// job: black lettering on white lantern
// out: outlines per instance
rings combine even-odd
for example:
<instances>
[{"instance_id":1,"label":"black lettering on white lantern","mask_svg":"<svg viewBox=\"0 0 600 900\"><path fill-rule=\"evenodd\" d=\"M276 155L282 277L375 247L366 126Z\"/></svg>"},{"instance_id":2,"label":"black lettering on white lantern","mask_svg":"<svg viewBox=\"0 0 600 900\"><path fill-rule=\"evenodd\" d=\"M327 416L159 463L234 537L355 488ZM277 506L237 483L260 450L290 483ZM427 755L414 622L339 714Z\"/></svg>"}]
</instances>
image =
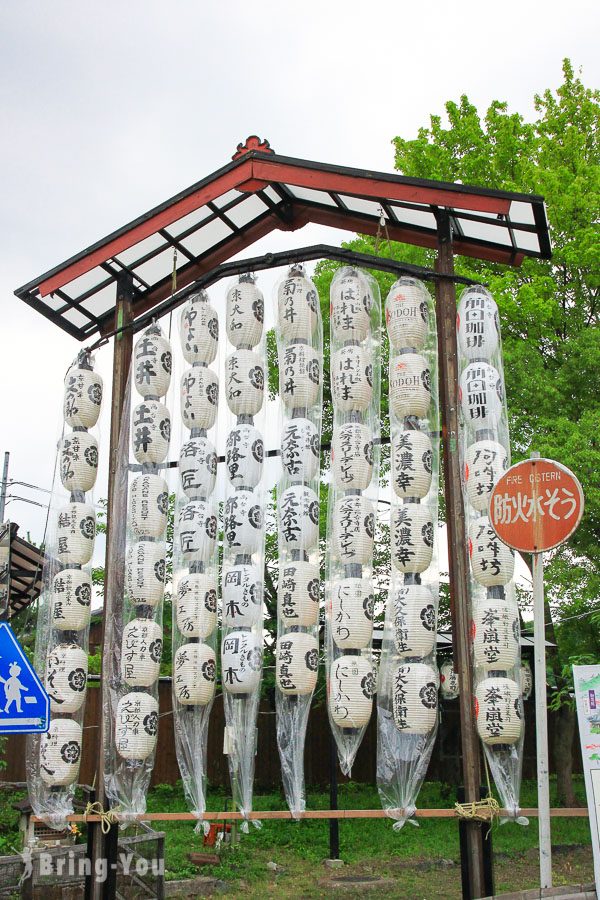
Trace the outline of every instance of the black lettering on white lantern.
<instances>
[{"instance_id":1,"label":"black lettering on white lantern","mask_svg":"<svg viewBox=\"0 0 600 900\"><path fill-rule=\"evenodd\" d=\"M239 564L226 569L223 578L223 622L226 627L253 627L262 617L262 605L263 589L261 573L255 565Z\"/></svg>"},{"instance_id":2,"label":"black lettering on white lantern","mask_svg":"<svg viewBox=\"0 0 600 900\"><path fill-rule=\"evenodd\" d=\"M280 360L280 371L279 378L281 399L287 409L306 408L312 407L317 403L321 374L321 366L318 353L309 344L293 343L284 347Z\"/></svg>"},{"instance_id":3,"label":"black lettering on white lantern","mask_svg":"<svg viewBox=\"0 0 600 900\"><path fill-rule=\"evenodd\" d=\"M40 776L45 783L52 787L65 787L77 781L81 757L82 737L82 728L74 719L54 719L50 724L49 731L41 735L40 744Z\"/></svg>"},{"instance_id":4,"label":"black lettering on white lantern","mask_svg":"<svg viewBox=\"0 0 600 900\"><path fill-rule=\"evenodd\" d=\"M371 583L368 579L352 578L348 578L333 582L331 590L331 634L336 645L341 649L361 649L367 647L371 642L373 627L374 603L374 596Z\"/></svg>"},{"instance_id":5,"label":"black lettering on white lantern","mask_svg":"<svg viewBox=\"0 0 600 900\"><path fill-rule=\"evenodd\" d=\"M372 380L373 365L368 350L361 346L349 345L342 348L334 353L331 358L331 389L334 406L338 412L365 411L371 403L373 391Z\"/></svg>"},{"instance_id":6,"label":"black lettering on white lantern","mask_svg":"<svg viewBox=\"0 0 600 900\"><path fill-rule=\"evenodd\" d=\"M475 602L473 606L472 635L475 665L495 670L510 670L515 666L519 654L520 642L520 628L518 607L515 601L486 599Z\"/></svg>"},{"instance_id":7,"label":"black lettering on white lantern","mask_svg":"<svg viewBox=\"0 0 600 900\"><path fill-rule=\"evenodd\" d=\"M483 516L472 522L469 528L469 537L468 546L472 573L475 580L486 587L498 586L507 584L513 577L515 564L514 551L502 542L497 536L491 526L487 516Z\"/></svg>"},{"instance_id":8,"label":"black lettering on white lantern","mask_svg":"<svg viewBox=\"0 0 600 900\"><path fill-rule=\"evenodd\" d=\"M235 487L255 488L262 478L264 454L264 442L260 431L252 425L242 424L233 427L228 433L225 451L225 466L230 483Z\"/></svg>"},{"instance_id":9,"label":"black lettering on white lantern","mask_svg":"<svg viewBox=\"0 0 600 900\"><path fill-rule=\"evenodd\" d=\"M130 522L133 532L139 537L145 537L158 538L162 537L167 526L167 520L169 504L169 496L167 483L161 476L149 474L142 474L133 479L130 490L129 504Z\"/></svg>"},{"instance_id":10,"label":"black lettering on white lantern","mask_svg":"<svg viewBox=\"0 0 600 900\"><path fill-rule=\"evenodd\" d=\"M433 451L431 440L426 432L415 430L405 430L395 434L392 443L392 485L397 496L403 499L408 498L415 498L422 499L429 493L432 479Z\"/></svg>"},{"instance_id":11,"label":"black lettering on white lantern","mask_svg":"<svg viewBox=\"0 0 600 900\"><path fill-rule=\"evenodd\" d=\"M229 496L226 502L223 522L225 539L228 547L240 554L246 554L250 555L259 551L262 544L264 517L264 510L260 496L253 491L237 491Z\"/></svg>"},{"instance_id":12,"label":"black lettering on white lantern","mask_svg":"<svg viewBox=\"0 0 600 900\"><path fill-rule=\"evenodd\" d=\"M212 700L215 691L216 675L216 660L213 648L203 643L188 643L180 646L177 651L173 661L173 674L175 694L179 703L185 706L199 705L204 706Z\"/></svg>"},{"instance_id":13,"label":"black lettering on white lantern","mask_svg":"<svg viewBox=\"0 0 600 900\"><path fill-rule=\"evenodd\" d=\"M264 298L262 292L252 280L245 280L243 275L238 283L229 288L226 299L226 328L229 341L235 347L253 347L260 343L262 337L264 318Z\"/></svg>"},{"instance_id":14,"label":"black lettering on white lantern","mask_svg":"<svg viewBox=\"0 0 600 900\"><path fill-rule=\"evenodd\" d=\"M70 433L61 440L59 450L59 464L61 481L66 490L73 492L89 492L95 484L98 468L98 444L94 436L84 431Z\"/></svg>"},{"instance_id":15,"label":"black lettering on white lantern","mask_svg":"<svg viewBox=\"0 0 600 900\"><path fill-rule=\"evenodd\" d=\"M300 266L296 272L292 271L281 283L278 288L278 321L281 334L285 341L291 341L297 339L310 340L317 323L318 296L313 283L304 274Z\"/></svg>"},{"instance_id":16,"label":"black lettering on white lantern","mask_svg":"<svg viewBox=\"0 0 600 900\"><path fill-rule=\"evenodd\" d=\"M338 559L344 564L370 564L372 557L375 526L375 511L372 502L364 496L346 496L337 501L334 512L333 533L333 549Z\"/></svg>"},{"instance_id":17,"label":"black lettering on white lantern","mask_svg":"<svg viewBox=\"0 0 600 900\"><path fill-rule=\"evenodd\" d=\"M101 407L103 390L103 383L100 375L90 369L74 367L67 372L64 384L64 393L63 412L65 423L73 428L80 427L88 429L94 427L98 419Z\"/></svg>"},{"instance_id":18,"label":"black lettering on white lantern","mask_svg":"<svg viewBox=\"0 0 600 900\"><path fill-rule=\"evenodd\" d=\"M282 493L279 503L279 525L280 533L289 549L307 551L313 548L318 543L319 533L319 503L317 495L313 489L304 485L292 485Z\"/></svg>"},{"instance_id":19,"label":"black lettering on white lantern","mask_svg":"<svg viewBox=\"0 0 600 900\"><path fill-rule=\"evenodd\" d=\"M213 370L207 367L197 366L185 371L181 378L180 386L181 414L184 424L190 429L195 428L207 430L213 427L217 416L219 392L219 379Z\"/></svg>"},{"instance_id":20,"label":"black lettering on white lantern","mask_svg":"<svg viewBox=\"0 0 600 900\"><path fill-rule=\"evenodd\" d=\"M159 401L147 399L135 406L132 415L132 426L131 433L133 453L138 463L145 464L158 464L165 460L168 452L171 434L171 423L170 414L166 406Z\"/></svg>"},{"instance_id":21,"label":"black lettering on white lantern","mask_svg":"<svg viewBox=\"0 0 600 900\"><path fill-rule=\"evenodd\" d=\"M163 337L157 325L155 331L152 325L150 328L143 332L135 344L133 354L133 367L134 383L137 391L143 397L162 397L167 393L170 384L172 368L172 354L170 345L167 339Z\"/></svg>"},{"instance_id":22,"label":"black lettering on white lantern","mask_svg":"<svg viewBox=\"0 0 600 900\"><path fill-rule=\"evenodd\" d=\"M458 698L460 692L458 675L453 667L453 659L443 661L440 667L440 689L443 700L454 700Z\"/></svg>"},{"instance_id":23,"label":"black lettering on white lantern","mask_svg":"<svg viewBox=\"0 0 600 900\"><path fill-rule=\"evenodd\" d=\"M265 378L263 361L259 355L252 350L242 349L234 352L227 356L225 363L225 391L227 403L230 410L234 415L256 415L262 408L264 397Z\"/></svg>"},{"instance_id":24,"label":"black lettering on white lantern","mask_svg":"<svg viewBox=\"0 0 600 900\"><path fill-rule=\"evenodd\" d=\"M222 640L221 669L222 686L224 690L232 694L250 694L257 688L260 680L262 665L262 640L254 631L232 631Z\"/></svg>"},{"instance_id":25,"label":"black lettering on white lantern","mask_svg":"<svg viewBox=\"0 0 600 900\"><path fill-rule=\"evenodd\" d=\"M287 421L282 430L281 443L281 459L284 472L292 479L296 479L306 482L311 481L317 474L320 457L319 437L316 426L307 418L295 418Z\"/></svg>"},{"instance_id":26,"label":"black lettering on white lantern","mask_svg":"<svg viewBox=\"0 0 600 900\"><path fill-rule=\"evenodd\" d=\"M376 676L369 658L353 655L346 655L333 660L331 664L328 688L328 704L330 716L335 724L343 728L358 729L367 725L371 715L373 698L376 688Z\"/></svg>"},{"instance_id":27,"label":"black lettering on white lantern","mask_svg":"<svg viewBox=\"0 0 600 900\"><path fill-rule=\"evenodd\" d=\"M280 564L278 590L278 607L279 613L286 628L294 626L311 627L317 623L319 615L320 583L319 570L317 566L303 560L285 562Z\"/></svg>"},{"instance_id":28,"label":"black lettering on white lantern","mask_svg":"<svg viewBox=\"0 0 600 900\"><path fill-rule=\"evenodd\" d=\"M332 282L330 296L330 309L332 332L340 343L352 340L361 341L365 340L370 330L370 318L373 300L367 279L359 270L345 270L347 274L336 276Z\"/></svg>"},{"instance_id":29,"label":"black lettering on white lantern","mask_svg":"<svg viewBox=\"0 0 600 900\"><path fill-rule=\"evenodd\" d=\"M508 464L508 456L504 447L496 441L482 440L469 445L465 455L465 479L468 499L471 506L479 512L487 512L490 495L495 484L507 468Z\"/></svg>"},{"instance_id":30,"label":"black lettering on white lantern","mask_svg":"<svg viewBox=\"0 0 600 900\"><path fill-rule=\"evenodd\" d=\"M64 569L55 575L53 579L51 617L52 627L61 630L80 631L89 624L92 593L92 586L89 573L80 569Z\"/></svg>"},{"instance_id":31,"label":"black lettering on white lantern","mask_svg":"<svg viewBox=\"0 0 600 900\"><path fill-rule=\"evenodd\" d=\"M428 294L422 283L416 279L408 277L401 277L392 287L386 299L385 306L385 316L390 343L394 349L399 350L406 348L421 349L426 342L429 326L428 306L429 300Z\"/></svg>"},{"instance_id":32,"label":"black lettering on white lantern","mask_svg":"<svg viewBox=\"0 0 600 900\"><path fill-rule=\"evenodd\" d=\"M209 302L206 294L202 291L197 295L192 295L182 309L180 319L180 338L183 355L186 361L191 365L195 364L210 365L216 357L218 347L219 331L219 325L217 313Z\"/></svg>"},{"instance_id":33,"label":"black lettering on white lantern","mask_svg":"<svg viewBox=\"0 0 600 900\"><path fill-rule=\"evenodd\" d=\"M501 678L487 678L481 681L476 687L475 706L477 729L480 737L484 744L493 745L503 744L508 745L516 743L520 737L523 723L522 716L522 702L520 692L520 686L512 679L500 677Z\"/></svg>"},{"instance_id":34,"label":"black lettering on white lantern","mask_svg":"<svg viewBox=\"0 0 600 900\"><path fill-rule=\"evenodd\" d=\"M217 624L217 589L216 580L213 575L197 573L190 573L182 576L177 583L176 600L176 618L177 626L182 635L188 638L199 638L203 640L212 634Z\"/></svg>"},{"instance_id":35,"label":"black lettering on white lantern","mask_svg":"<svg viewBox=\"0 0 600 900\"><path fill-rule=\"evenodd\" d=\"M423 585L406 584L390 591L388 602L391 604L390 619L392 624L395 652L402 658L425 658L435 649L437 626L437 604L429 588Z\"/></svg>"},{"instance_id":36,"label":"black lettering on white lantern","mask_svg":"<svg viewBox=\"0 0 600 900\"><path fill-rule=\"evenodd\" d=\"M459 348L462 356L470 360L490 360L494 353L498 350L500 329L497 305L489 292L481 286L468 287L460 297L457 314L457 332Z\"/></svg>"},{"instance_id":37,"label":"black lettering on white lantern","mask_svg":"<svg viewBox=\"0 0 600 900\"><path fill-rule=\"evenodd\" d=\"M46 689L50 699L50 708L53 713L74 713L79 710L85 699L87 683L88 663L88 655L83 649L76 645L70 644L59 644L49 652L46 665Z\"/></svg>"},{"instance_id":38,"label":"black lettering on white lantern","mask_svg":"<svg viewBox=\"0 0 600 900\"><path fill-rule=\"evenodd\" d=\"M207 438L197 437L189 440L182 445L179 460L179 468L180 480L183 491L189 499L206 499L212 494L215 485L217 470L217 454L214 446Z\"/></svg>"},{"instance_id":39,"label":"black lettering on white lantern","mask_svg":"<svg viewBox=\"0 0 600 900\"><path fill-rule=\"evenodd\" d=\"M125 580L127 592L130 602L135 605L143 604L155 607L162 601L164 593L165 577L165 541L151 541L143 540L138 542L131 544L127 551L125 573Z\"/></svg>"},{"instance_id":40,"label":"black lettering on white lantern","mask_svg":"<svg viewBox=\"0 0 600 900\"><path fill-rule=\"evenodd\" d=\"M312 634L295 632L279 635L277 643L276 664L276 678L277 684L282 693L288 695L304 695L312 693L316 685L319 659L318 641Z\"/></svg>"},{"instance_id":41,"label":"black lettering on white lantern","mask_svg":"<svg viewBox=\"0 0 600 900\"><path fill-rule=\"evenodd\" d=\"M404 734L417 735L427 735L436 725L438 702L438 676L436 670L424 663L404 663L392 669L392 707L395 727Z\"/></svg>"},{"instance_id":42,"label":"black lettering on white lantern","mask_svg":"<svg viewBox=\"0 0 600 900\"><path fill-rule=\"evenodd\" d=\"M533 679L531 667L528 662L523 662L520 668L520 687L523 700L529 699L533 686Z\"/></svg>"},{"instance_id":43,"label":"black lettering on white lantern","mask_svg":"<svg viewBox=\"0 0 600 900\"><path fill-rule=\"evenodd\" d=\"M75 502L67 504L59 509L57 523L57 557L62 564L86 565L90 561L93 551L96 531L95 512L93 505Z\"/></svg>"},{"instance_id":44,"label":"black lettering on white lantern","mask_svg":"<svg viewBox=\"0 0 600 900\"><path fill-rule=\"evenodd\" d=\"M373 461L373 437L369 428L359 423L351 422L334 428L331 455L332 470L335 484L340 490L366 490L371 481Z\"/></svg>"},{"instance_id":45,"label":"black lettering on white lantern","mask_svg":"<svg viewBox=\"0 0 600 900\"><path fill-rule=\"evenodd\" d=\"M425 571L431 565L434 541L434 524L430 508L426 504L406 503L392 510L391 517L391 539L392 557L395 567L404 574L417 574Z\"/></svg>"},{"instance_id":46,"label":"black lettering on white lantern","mask_svg":"<svg viewBox=\"0 0 600 900\"><path fill-rule=\"evenodd\" d=\"M163 646L163 634L161 626L151 619L143 618L135 618L126 625L123 631L121 650L121 673L124 682L131 687L149 687L158 679Z\"/></svg>"},{"instance_id":47,"label":"black lettering on white lantern","mask_svg":"<svg viewBox=\"0 0 600 900\"><path fill-rule=\"evenodd\" d=\"M460 375L459 396L464 419L467 425L476 430L487 429L495 429L501 420L503 409L503 388L502 379L497 369L493 366L485 362L469 363Z\"/></svg>"},{"instance_id":48,"label":"black lettering on white lantern","mask_svg":"<svg viewBox=\"0 0 600 900\"><path fill-rule=\"evenodd\" d=\"M214 506L211 501L198 500L189 502L181 509L179 517L179 532L180 548L183 559L188 565L193 562L207 563L213 555L217 536L217 518Z\"/></svg>"},{"instance_id":49,"label":"black lettering on white lantern","mask_svg":"<svg viewBox=\"0 0 600 900\"><path fill-rule=\"evenodd\" d=\"M399 420L409 416L423 418L428 415L431 403L431 374L427 360L421 355L414 353L406 353L390 359L389 368L389 397L392 411Z\"/></svg>"},{"instance_id":50,"label":"black lettering on white lantern","mask_svg":"<svg viewBox=\"0 0 600 900\"><path fill-rule=\"evenodd\" d=\"M148 693L141 691L136 691L125 694L119 701L117 708L115 720L115 737L116 749L120 756L128 760L142 761L153 753L156 745L158 730L158 705L156 699Z\"/></svg>"}]
</instances>

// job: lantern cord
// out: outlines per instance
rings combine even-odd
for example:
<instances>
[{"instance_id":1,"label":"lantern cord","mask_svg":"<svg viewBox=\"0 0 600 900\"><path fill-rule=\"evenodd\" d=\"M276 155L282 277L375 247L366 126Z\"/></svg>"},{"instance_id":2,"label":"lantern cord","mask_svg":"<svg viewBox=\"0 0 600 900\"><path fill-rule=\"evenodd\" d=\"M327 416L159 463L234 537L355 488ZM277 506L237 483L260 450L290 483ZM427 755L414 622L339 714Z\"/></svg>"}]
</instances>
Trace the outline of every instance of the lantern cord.
<instances>
[{"instance_id":1,"label":"lantern cord","mask_svg":"<svg viewBox=\"0 0 600 900\"><path fill-rule=\"evenodd\" d=\"M172 281L172 285L171 300L175 294L177 290L177 249L174 249L173 258Z\"/></svg>"},{"instance_id":2,"label":"lantern cord","mask_svg":"<svg viewBox=\"0 0 600 900\"><path fill-rule=\"evenodd\" d=\"M103 834L108 834L112 825L117 824L118 819L114 811L109 809L108 811L104 810L101 802L97 801L93 803L89 801L85 807L84 814L85 819L89 815L99 816L100 820L101 828Z\"/></svg>"}]
</instances>

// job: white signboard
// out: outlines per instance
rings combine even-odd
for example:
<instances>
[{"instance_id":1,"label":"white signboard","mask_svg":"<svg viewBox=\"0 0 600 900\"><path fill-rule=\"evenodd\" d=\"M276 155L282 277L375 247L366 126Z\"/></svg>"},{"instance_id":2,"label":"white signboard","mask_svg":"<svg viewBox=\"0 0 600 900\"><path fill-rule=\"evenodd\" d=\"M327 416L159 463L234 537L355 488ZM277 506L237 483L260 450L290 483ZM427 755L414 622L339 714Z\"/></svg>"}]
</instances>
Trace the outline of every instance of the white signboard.
<instances>
[{"instance_id":1,"label":"white signboard","mask_svg":"<svg viewBox=\"0 0 600 900\"><path fill-rule=\"evenodd\" d=\"M600 665L573 666L574 681L584 773L593 851L596 888L600 889L600 837L599 833L600 815Z\"/></svg>"}]
</instances>

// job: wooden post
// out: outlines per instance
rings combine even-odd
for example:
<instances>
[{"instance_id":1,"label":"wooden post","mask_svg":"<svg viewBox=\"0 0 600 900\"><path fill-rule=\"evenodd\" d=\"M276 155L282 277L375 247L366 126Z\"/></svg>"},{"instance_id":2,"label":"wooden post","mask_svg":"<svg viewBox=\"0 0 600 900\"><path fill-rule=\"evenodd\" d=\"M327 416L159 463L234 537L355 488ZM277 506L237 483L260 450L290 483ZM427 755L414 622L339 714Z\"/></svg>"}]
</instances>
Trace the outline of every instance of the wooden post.
<instances>
[{"instance_id":1,"label":"wooden post","mask_svg":"<svg viewBox=\"0 0 600 900\"><path fill-rule=\"evenodd\" d=\"M452 622L454 665L459 678L462 764L465 798L468 803L480 800L480 749L475 724L472 694L472 668L469 638L468 565L458 437L458 359L456 329L456 299L454 282L449 279L436 279L436 313L437 317L439 373L443 445L444 486L448 543L450 598ZM467 845L470 897L475 898L485 896L481 824L470 822L467 829ZM454 271L451 224L447 210L439 210L438 215L438 248L435 268L438 273L452 276Z\"/></svg>"},{"instance_id":2,"label":"wooden post","mask_svg":"<svg viewBox=\"0 0 600 900\"><path fill-rule=\"evenodd\" d=\"M127 496L113 497L114 486L119 463L118 459L122 416L131 360L133 334L130 329L124 332L116 334L114 342L109 462L107 522L105 566L105 589L102 626L102 655L103 661L105 656L104 638L108 619L113 613L109 603L114 592L107 592L107 584L119 556L123 557L125 548ZM100 827L96 823L92 840L92 899L114 898L116 887L116 870L111 869L111 862L116 862L116 841L118 834L118 825L113 825L108 835L104 836ZM119 330L133 321L132 305L133 285L131 274L123 272L118 281L115 314L115 328ZM104 782L104 727L103 714L105 693L109 688L103 677L100 687L102 694L99 751L96 778L96 798L106 810L107 804ZM105 865L108 878L102 882L97 880L96 873L102 873ZM114 859L107 859L109 850Z\"/></svg>"}]
</instances>

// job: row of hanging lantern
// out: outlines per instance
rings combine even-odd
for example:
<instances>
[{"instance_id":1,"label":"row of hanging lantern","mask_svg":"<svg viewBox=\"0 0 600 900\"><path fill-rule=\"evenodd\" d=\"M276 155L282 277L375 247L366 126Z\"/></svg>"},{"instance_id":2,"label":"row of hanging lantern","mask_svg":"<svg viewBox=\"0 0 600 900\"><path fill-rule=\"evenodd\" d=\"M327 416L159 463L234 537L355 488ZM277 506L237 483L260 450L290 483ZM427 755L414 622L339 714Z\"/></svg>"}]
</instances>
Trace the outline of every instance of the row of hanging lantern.
<instances>
[{"instance_id":1,"label":"row of hanging lantern","mask_svg":"<svg viewBox=\"0 0 600 900\"><path fill-rule=\"evenodd\" d=\"M68 371L64 382L63 433L58 446L57 467L62 489L55 488L50 502L51 526L47 540L43 579L44 587L40 602L36 635L36 666L50 699L51 722L47 734L28 736L27 771L29 792L34 812L56 828L65 827L65 817L73 811L73 797L81 760L83 723L88 673L88 642L92 592L91 564L96 532L95 510L91 493L96 480L99 456L98 441L90 431L97 423L102 403L102 379L94 370L94 360L87 351L82 351ZM14 663L9 674L18 680L19 667Z\"/></svg>"},{"instance_id":2,"label":"row of hanging lantern","mask_svg":"<svg viewBox=\"0 0 600 900\"><path fill-rule=\"evenodd\" d=\"M389 397L392 499L390 517L390 539L392 563L381 656L378 691L378 741L377 774L380 797L388 815L396 820L394 828L399 828L415 813L415 801L429 763L438 724L438 674L435 654L436 648L439 577L437 561L437 528L439 441L436 317L431 297L423 283L414 278L403 276L393 285L386 300L385 313L390 346L389 363Z\"/></svg>"},{"instance_id":3,"label":"row of hanging lantern","mask_svg":"<svg viewBox=\"0 0 600 900\"><path fill-rule=\"evenodd\" d=\"M206 807L207 749L209 718L215 693L218 598L218 511L214 498L217 470L217 433L219 386L219 322L217 314L204 290L191 295L179 314L179 335L182 353L187 366L181 375L181 435L173 544L172 665L172 698L176 752L186 797L193 814L201 819Z\"/></svg>"},{"instance_id":4,"label":"row of hanging lantern","mask_svg":"<svg viewBox=\"0 0 600 900\"><path fill-rule=\"evenodd\" d=\"M322 397L322 319L317 289L300 264L291 267L278 285L276 310L280 405L280 444L282 472L277 491L279 568L277 608L276 692L277 737L285 796L292 814L296 816L305 810L304 767L304 745L311 700L317 681L319 654L318 636L320 588L319 559L319 506Z\"/></svg>"},{"instance_id":5,"label":"row of hanging lantern","mask_svg":"<svg viewBox=\"0 0 600 900\"><path fill-rule=\"evenodd\" d=\"M498 310L491 294L480 285L463 290L458 306L457 327L460 372L461 446L466 522L470 563L471 630L476 721L486 756L504 805L513 820L518 817L524 734L520 658L520 622L514 582L515 553L498 539L488 518L489 497L496 482L510 464L510 446L504 388L503 365Z\"/></svg>"},{"instance_id":6,"label":"row of hanging lantern","mask_svg":"<svg viewBox=\"0 0 600 900\"><path fill-rule=\"evenodd\" d=\"M326 617L326 661L328 713L342 771L348 776L370 718L376 681L372 650L372 638L374 609L373 552L379 477L379 441L380 343L381 314L378 284L367 272L351 267L343 267L337 271L330 288L330 375L333 410L333 432L328 503L325 613Z\"/></svg>"},{"instance_id":7,"label":"row of hanging lantern","mask_svg":"<svg viewBox=\"0 0 600 900\"><path fill-rule=\"evenodd\" d=\"M229 351L225 361L225 393L228 411L225 462L227 481L223 529L224 537L222 585L223 621L221 652L221 670L226 726L225 749L228 757L234 802L245 817L252 809L254 765L257 743L257 721L263 662L263 583L265 528L265 495L263 477L265 412L265 373L264 298L253 275L241 275L236 283L228 289L226 301L226 327ZM241 828L246 831L249 825L244 821Z\"/></svg>"}]
</instances>

